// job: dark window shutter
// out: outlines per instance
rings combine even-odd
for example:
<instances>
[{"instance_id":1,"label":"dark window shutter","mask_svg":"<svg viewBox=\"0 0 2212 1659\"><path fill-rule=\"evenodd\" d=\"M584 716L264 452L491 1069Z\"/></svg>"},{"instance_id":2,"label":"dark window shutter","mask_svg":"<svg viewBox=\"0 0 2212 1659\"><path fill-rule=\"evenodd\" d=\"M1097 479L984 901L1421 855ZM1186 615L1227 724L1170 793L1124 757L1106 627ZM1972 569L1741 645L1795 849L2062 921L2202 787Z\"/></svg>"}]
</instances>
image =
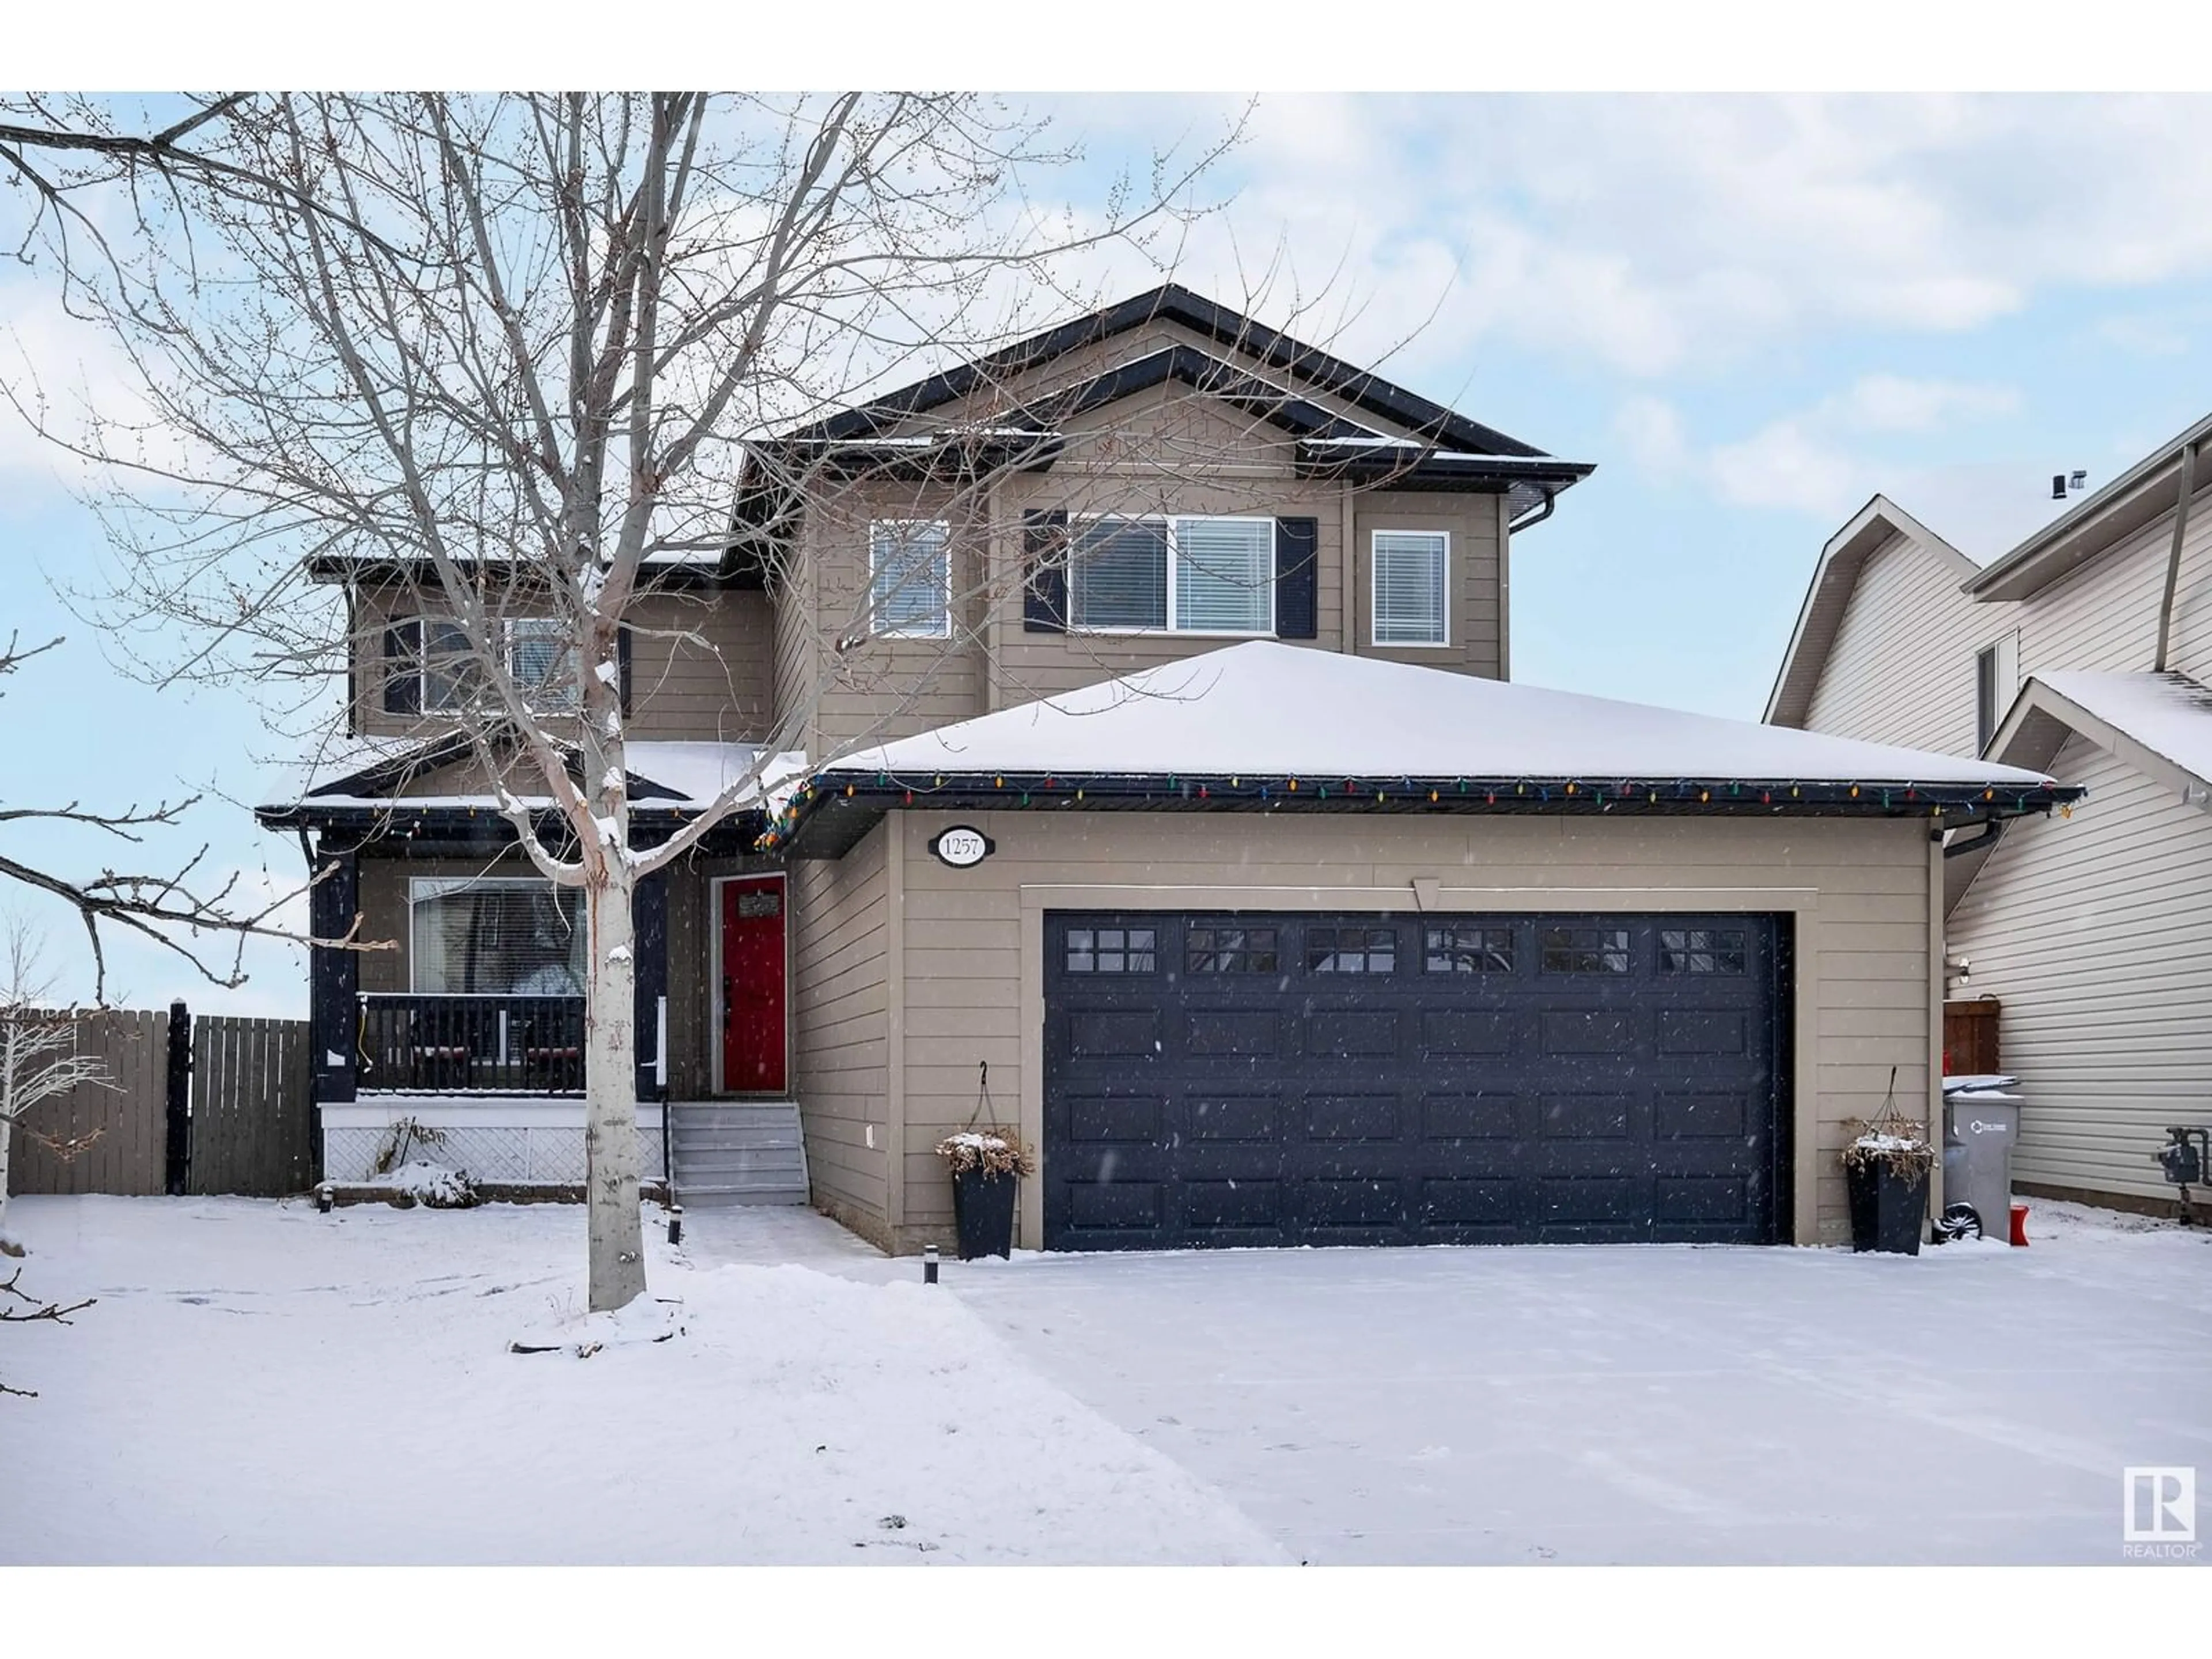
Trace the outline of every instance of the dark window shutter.
<instances>
[{"instance_id":1,"label":"dark window shutter","mask_svg":"<svg viewBox=\"0 0 2212 1659\"><path fill-rule=\"evenodd\" d=\"M384 668L382 687L382 708L387 714L416 714L422 712L421 660L422 657L422 623L412 620L392 624L385 629L383 641Z\"/></svg>"},{"instance_id":2,"label":"dark window shutter","mask_svg":"<svg viewBox=\"0 0 2212 1659\"><path fill-rule=\"evenodd\" d=\"M620 709L625 719L632 713L633 648L632 644L632 630L626 625L618 627L617 643Z\"/></svg>"},{"instance_id":3,"label":"dark window shutter","mask_svg":"<svg viewBox=\"0 0 2212 1659\"><path fill-rule=\"evenodd\" d=\"M1275 520L1276 594L1276 635L1282 639L1313 639L1317 637L1317 557L1318 520L1312 517L1285 517Z\"/></svg>"},{"instance_id":4,"label":"dark window shutter","mask_svg":"<svg viewBox=\"0 0 2212 1659\"><path fill-rule=\"evenodd\" d=\"M1024 515L1024 628L1026 632L1065 633L1067 611L1067 576L1066 557L1067 514L1064 511L1026 511Z\"/></svg>"}]
</instances>

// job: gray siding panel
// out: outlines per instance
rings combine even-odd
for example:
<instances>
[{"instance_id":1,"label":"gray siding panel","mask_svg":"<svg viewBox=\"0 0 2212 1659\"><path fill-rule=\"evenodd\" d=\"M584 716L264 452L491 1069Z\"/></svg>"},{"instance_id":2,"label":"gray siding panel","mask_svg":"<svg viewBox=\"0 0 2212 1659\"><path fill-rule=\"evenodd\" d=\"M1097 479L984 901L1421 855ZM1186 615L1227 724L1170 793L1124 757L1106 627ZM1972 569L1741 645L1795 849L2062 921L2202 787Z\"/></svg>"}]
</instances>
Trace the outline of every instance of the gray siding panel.
<instances>
[{"instance_id":1,"label":"gray siding panel","mask_svg":"<svg viewBox=\"0 0 2212 1659\"><path fill-rule=\"evenodd\" d=\"M1948 950L1971 960L1970 994L1991 994L2002 1000L2001 1049L2004 1069L2021 1079L2022 1132L2014 1170L2017 1180L2155 1199L2172 1196L2150 1158L2167 1123L2203 1122L2212 1091L2212 817L2078 737L2063 746L2052 769L2091 791L2069 817L2026 821L2013 827L1952 915Z\"/></svg>"}]
</instances>

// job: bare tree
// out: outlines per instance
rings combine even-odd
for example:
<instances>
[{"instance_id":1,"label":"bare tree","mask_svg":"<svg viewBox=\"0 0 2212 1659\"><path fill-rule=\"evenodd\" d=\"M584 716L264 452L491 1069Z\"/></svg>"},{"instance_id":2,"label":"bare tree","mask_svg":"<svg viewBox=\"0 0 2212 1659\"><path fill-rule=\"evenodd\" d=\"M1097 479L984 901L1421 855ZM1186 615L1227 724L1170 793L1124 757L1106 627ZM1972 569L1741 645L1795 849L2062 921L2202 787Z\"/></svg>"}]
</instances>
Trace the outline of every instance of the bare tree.
<instances>
[{"instance_id":1,"label":"bare tree","mask_svg":"<svg viewBox=\"0 0 2212 1659\"><path fill-rule=\"evenodd\" d=\"M204 843L182 858L135 870L103 865L90 875L66 873L52 864L0 850L0 878L68 906L85 929L94 967L94 1001L106 1003L107 957L102 928L146 939L211 984L228 988L244 983L244 943L254 937L365 950L394 950L396 943L361 939L358 916L346 935L319 942L280 918L307 889L330 873L327 866L291 890L248 896L237 873L217 877L206 871L208 847ZM193 793L143 805L101 805L73 799L46 806L0 801L0 826L69 825L101 840L143 846L149 834L179 829L201 798ZM0 651L0 687L27 662L61 645L58 638L26 647L12 635Z\"/></svg>"},{"instance_id":2,"label":"bare tree","mask_svg":"<svg viewBox=\"0 0 2212 1659\"><path fill-rule=\"evenodd\" d=\"M37 1107L88 1085L106 1085L106 1070L96 1058L78 1053L79 1011L52 1005L52 981L41 973L41 942L36 932L20 916L9 915L0 927L0 970L7 976L0 985L0 1255L21 1257L26 1249L8 1231L7 1216L11 1150L16 1127Z\"/></svg>"},{"instance_id":3,"label":"bare tree","mask_svg":"<svg viewBox=\"0 0 2212 1659\"><path fill-rule=\"evenodd\" d=\"M67 1324L72 1322L70 1316L95 1304L97 1298L85 1298L69 1304L43 1300L20 1288L22 1270L19 1266L0 1285L0 1296L9 1299L0 1302L0 1324L44 1322ZM37 1390L12 1387L0 1381L0 1395L36 1399Z\"/></svg>"},{"instance_id":4,"label":"bare tree","mask_svg":"<svg viewBox=\"0 0 2212 1659\"><path fill-rule=\"evenodd\" d=\"M101 325L140 382L143 411L94 410L81 432L65 432L34 385L9 390L19 410L122 484L102 505L129 574L113 627L191 643L157 671L300 687L302 720L329 721L328 684L345 675L367 627L357 583L317 586L307 573L344 566L422 591L444 622L416 642L446 720L465 734L524 854L551 881L582 889L588 924L586 1060L589 1306L618 1308L644 1290L635 1097L633 895L641 878L682 857L759 792L762 767L732 778L681 831L647 847L631 836L619 635L642 596L672 571L723 556L744 456L779 455L777 487L798 486L821 460L761 441L792 423L843 407L914 352L973 357L1022 327L1027 307L1076 299L1062 271L1067 256L1171 234L1188 221L1189 185L1234 134L1117 185L1093 214L1047 211L1028 195L1031 177L1071 158L1037 125L980 97L843 94L823 98L660 94L261 96L227 105L204 128L204 166L165 169L162 190L131 195L137 234L59 268L72 309ZM966 481L1013 460L954 449Z\"/></svg>"}]
</instances>

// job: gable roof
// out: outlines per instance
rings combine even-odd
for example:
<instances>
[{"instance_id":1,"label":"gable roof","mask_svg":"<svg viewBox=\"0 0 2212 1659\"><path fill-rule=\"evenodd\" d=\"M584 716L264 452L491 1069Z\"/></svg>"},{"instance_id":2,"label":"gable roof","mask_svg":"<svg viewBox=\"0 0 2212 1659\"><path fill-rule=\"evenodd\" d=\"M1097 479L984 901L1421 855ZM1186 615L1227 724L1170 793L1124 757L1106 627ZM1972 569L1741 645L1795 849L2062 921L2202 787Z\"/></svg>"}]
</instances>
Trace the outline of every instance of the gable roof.
<instances>
[{"instance_id":1,"label":"gable roof","mask_svg":"<svg viewBox=\"0 0 2212 1659\"><path fill-rule=\"evenodd\" d=\"M2046 766L2069 733L2080 734L2142 774L2199 802L2212 798L2212 690L2178 672L2055 671L2032 675L1990 741L1990 754L2014 764Z\"/></svg>"},{"instance_id":2,"label":"gable roof","mask_svg":"<svg viewBox=\"0 0 2212 1659\"><path fill-rule=\"evenodd\" d=\"M1442 447L1469 453L1529 459L1543 458L1544 453L1170 282L1044 331L996 351L908 385L862 405L787 435L851 438L876 435L908 417L956 401L994 380L1033 371L1077 350L1161 320L1171 322L1336 397L1381 419L1423 434Z\"/></svg>"},{"instance_id":3,"label":"gable roof","mask_svg":"<svg viewBox=\"0 0 2212 1659\"><path fill-rule=\"evenodd\" d=\"M805 851L840 851L892 805L1006 806L1034 800L1092 807L1437 811L1838 812L1922 816L1944 806L1948 823L2044 807L2075 794L2034 770L1492 680L1395 662L1256 640L840 757L813 775L770 833Z\"/></svg>"},{"instance_id":4,"label":"gable roof","mask_svg":"<svg viewBox=\"0 0 2212 1659\"><path fill-rule=\"evenodd\" d=\"M1924 546L1936 560L1956 572L1962 586L1980 571L1978 564L1886 496L1877 493L1826 543L1818 559L1762 718L1769 725L1802 728L1808 719L1814 696L1861 574L1870 556L1900 536Z\"/></svg>"},{"instance_id":5,"label":"gable roof","mask_svg":"<svg viewBox=\"0 0 2212 1659\"><path fill-rule=\"evenodd\" d=\"M2176 507L2184 455L2212 440L2212 416L2207 416L2149 454L2107 485L2087 496L1978 574L1966 586L1978 600L2026 599L2118 546L2122 541ZM2201 492L2212 479L2201 464L2193 482Z\"/></svg>"}]
</instances>

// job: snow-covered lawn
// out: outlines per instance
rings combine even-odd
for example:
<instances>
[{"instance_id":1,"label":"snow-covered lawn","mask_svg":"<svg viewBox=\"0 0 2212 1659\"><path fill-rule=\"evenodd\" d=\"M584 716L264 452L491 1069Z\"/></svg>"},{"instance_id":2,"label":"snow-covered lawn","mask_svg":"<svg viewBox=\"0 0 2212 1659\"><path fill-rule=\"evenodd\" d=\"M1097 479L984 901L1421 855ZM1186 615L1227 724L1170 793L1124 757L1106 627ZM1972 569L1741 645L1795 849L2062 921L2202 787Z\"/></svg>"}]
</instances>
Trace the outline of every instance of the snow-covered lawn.
<instances>
[{"instance_id":1,"label":"snow-covered lawn","mask_svg":"<svg viewBox=\"0 0 2212 1659\"><path fill-rule=\"evenodd\" d=\"M2212 1235L2037 1200L2027 1250L1991 1243L1925 1250L1918 1258L1855 1256L1839 1250L1603 1247L1255 1252L1130 1257L1031 1257L954 1278L955 1291L1055 1381L1225 1493L1297 1558L1316 1562L2120 1563L2123 1468L2192 1464L2212 1498Z\"/></svg>"},{"instance_id":2,"label":"snow-covered lawn","mask_svg":"<svg viewBox=\"0 0 2212 1659\"><path fill-rule=\"evenodd\" d=\"M508 1338L574 1310L584 1255L580 1209L499 1206L459 1212L364 1206L319 1216L311 1206L248 1200L17 1199L9 1218L33 1249L24 1283L52 1299L100 1298L70 1326L9 1327L0 1337L0 1380L40 1390L39 1400L0 1398L0 1489L14 1522L0 1531L0 1563L1254 1562L1280 1559L1271 1544L1217 1494L1035 1373L946 1290L925 1291L915 1263L885 1263L817 1216L781 1216L761 1224L770 1258L805 1255L865 1270L852 1278L805 1267L679 1261L653 1229L653 1293L683 1300L684 1334L665 1343L609 1346L589 1358L507 1353Z\"/></svg>"},{"instance_id":3,"label":"snow-covered lawn","mask_svg":"<svg viewBox=\"0 0 2212 1659\"><path fill-rule=\"evenodd\" d=\"M0 1376L44 1397L0 1401L0 1492L33 1526L0 1529L0 1562L845 1562L1059 1561L1570 1562L2118 1562L2123 1467L2195 1464L2212 1489L2204 1379L2212 1373L2212 1235L2039 1203L2029 1249L1954 1245L1903 1260L1826 1250L1598 1247L1237 1252L947 1263L939 1289L806 1211L696 1212L679 1257L651 1231L654 1293L683 1301L684 1334L576 1358L506 1353L507 1339L574 1311L582 1218L567 1206L337 1212L240 1200L29 1200L10 1212L34 1249L26 1281L52 1297L100 1297L75 1325L0 1334Z\"/></svg>"}]
</instances>

